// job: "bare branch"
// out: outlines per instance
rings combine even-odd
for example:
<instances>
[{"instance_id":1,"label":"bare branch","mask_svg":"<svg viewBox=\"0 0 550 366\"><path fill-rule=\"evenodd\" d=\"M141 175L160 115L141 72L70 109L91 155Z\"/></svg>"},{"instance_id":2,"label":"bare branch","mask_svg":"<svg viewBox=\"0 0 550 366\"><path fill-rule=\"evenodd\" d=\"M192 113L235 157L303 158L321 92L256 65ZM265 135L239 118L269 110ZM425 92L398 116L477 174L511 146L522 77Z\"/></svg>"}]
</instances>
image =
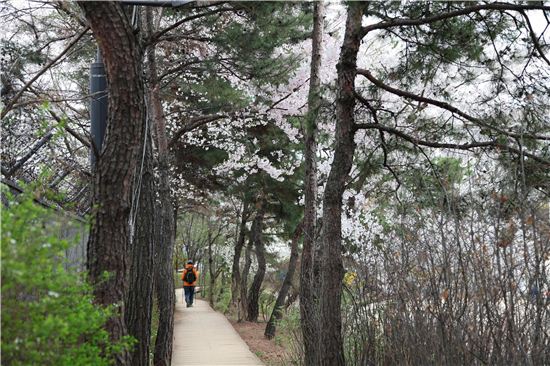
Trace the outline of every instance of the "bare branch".
<instances>
[{"instance_id":1,"label":"bare branch","mask_svg":"<svg viewBox=\"0 0 550 366\"><path fill-rule=\"evenodd\" d=\"M69 43L61 53L45 65L32 79L27 82L11 100L7 103L5 107L2 111L0 115L0 119L3 119L5 116L12 108L15 103L28 88L43 74L49 69L62 57L86 34L90 27L86 27Z\"/></svg>"},{"instance_id":2,"label":"bare branch","mask_svg":"<svg viewBox=\"0 0 550 366\"><path fill-rule=\"evenodd\" d=\"M539 54L544 60L549 66L550 64L550 60L546 57L542 48L535 34L533 29L529 18L525 12L524 11L520 11L521 14L524 18L526 22L529 33L535 47Z\"/></svg>"},{"instance_id":3,"label":"bare branch","mask_svg":"<svg viewBox=\"0 0 550 366\"><path fill-rule=\"evenodd\" d=\"M515 138L530 138L540 140L550 140L550 136L526 134L519 134L504 130L489 124L476 117L472 116L449 104L449 103L417 95L409 92L394 88L385 84L380 80L374 77L368 70L362 69L357 69L357 73L366 77L367 79L380 88L396 95L423 103L433 105L451 112L452 113L458 115L471 122L477 125L497 132L504 135Z\"/></svg>"},{"instance_id":4,"label":"bare branch","mask_svg":"<svg viewBox=\"0 0 550 366\"><path fill-rule=\"evenodd\" d=\"M510 146L496 141L485 141L462 144L450 143L442 143L422 140L407 134L395 128L376 123L364 123L362 124L355 124L355 130L362 129L376 129L380 131L384 131L390 133L414 144L415 145L437 148L455 149L462 150L468 150L476 148L490 147L508 151L519 155L523 155L550 167L550 160L545 159Z\"/></svg>"},{"instance_id":5,"label":"bare branch","mask_svg":"<svg viewBox=\"0 0 550 366\"><path fill-rule=\"evenodd\" d=\"M64 128L67 132L75 138L85 146L89 148L91 147L90 140L81 135L77 132L71 128L65 125ZM49 110L50 115L59 123L63 122L62 121L60 117L53 111Z\"/></svg>"},{"instance_id":6,"label":"bare branch","mask_svg":"<svg viewBox=\"0 0 550 366\"><path fill-rule=\"evenodd\" d=\"M309 82L310 78L308 77L305 81L290 91L289 93L273 103L272 104L266 111L267 112L272 110L279 104L290 97L293 94L299 90L304 85Z\"/></svg>"},{"instance_id":7,"label":"bare branch","mask_svg":"<svg viewBox=\"0 0 550 366\"><path fill-rule=\"evenodd\" d=\"M22 157L4 174L8 177L14 174L18 170L33 156L53 137L53 129L52 129L43 136L40 140L36 142L28 152Z\"/></svg>"}]
</instances>

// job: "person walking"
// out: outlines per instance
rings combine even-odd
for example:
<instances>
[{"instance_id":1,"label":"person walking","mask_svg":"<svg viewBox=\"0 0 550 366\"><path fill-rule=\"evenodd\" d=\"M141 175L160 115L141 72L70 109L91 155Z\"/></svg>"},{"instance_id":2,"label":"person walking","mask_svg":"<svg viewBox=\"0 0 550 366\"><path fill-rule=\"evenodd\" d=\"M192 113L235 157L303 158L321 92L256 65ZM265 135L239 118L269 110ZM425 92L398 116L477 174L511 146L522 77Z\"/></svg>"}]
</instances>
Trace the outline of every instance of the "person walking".
<instances>
[{"instance_id":1,"label":"person walking","mask_svg":"<svg viewBox=\"0 0 550 366\"><path fill-rule=\"evenodd\" d=\"M199 274L195 268L192 260L189 260L186 265L185 269L182 274L183 286L184 286L185 300L188 307L192 307L194 298L196 282L197 282Z\"/></svg>"}]
</instances>

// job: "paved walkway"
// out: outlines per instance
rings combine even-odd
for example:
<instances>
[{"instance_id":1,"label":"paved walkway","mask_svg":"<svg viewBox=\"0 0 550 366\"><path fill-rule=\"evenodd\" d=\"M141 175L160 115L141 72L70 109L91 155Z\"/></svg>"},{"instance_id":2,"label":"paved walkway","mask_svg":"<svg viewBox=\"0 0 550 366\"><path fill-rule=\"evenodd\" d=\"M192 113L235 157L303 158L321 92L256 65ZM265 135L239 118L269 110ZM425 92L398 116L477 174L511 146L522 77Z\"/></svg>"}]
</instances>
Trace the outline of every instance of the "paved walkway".
<instances>
[{"instance_id":1,"label":"paved walkway","mask_svg":"<svg viewBox=\"0 0 550 366\"><path fill-rule=\"evenodd\" d=\"M176 290L177 301L175 313L174 338L172 361L172 366L227 365L253 365L260 366L264 364L254 355L229 322L222 314L215 312L204 300L196 300L192 308L186 308L186 304L182 302L182 288Z\"/></svg>"}]
</instances>

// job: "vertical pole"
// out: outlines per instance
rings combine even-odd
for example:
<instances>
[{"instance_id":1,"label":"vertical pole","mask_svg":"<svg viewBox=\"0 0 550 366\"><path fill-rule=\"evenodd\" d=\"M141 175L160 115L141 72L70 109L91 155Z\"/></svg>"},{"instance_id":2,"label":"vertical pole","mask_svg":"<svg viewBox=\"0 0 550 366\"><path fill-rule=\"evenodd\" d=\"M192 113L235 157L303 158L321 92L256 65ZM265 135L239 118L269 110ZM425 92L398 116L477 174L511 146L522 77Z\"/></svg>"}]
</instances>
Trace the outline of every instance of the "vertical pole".
<instances>
[{"instance_id":1,"label":"vertical pole","mask_svg":"<svg viewBox=\"0 0 550 366\"><path fill-rule=\"evenodd\" d=\"M91 131L90 130L92 141L91 162L92 172L95 168L96 160L96 155L94 151L94 146L98 154L101 152L107 124L108 99L107 88L107 80L104 65L100 51L98 48L95 62L92 63L90 67L90 92L92 97L90 107Z\"/></svg>"}]
</instances>

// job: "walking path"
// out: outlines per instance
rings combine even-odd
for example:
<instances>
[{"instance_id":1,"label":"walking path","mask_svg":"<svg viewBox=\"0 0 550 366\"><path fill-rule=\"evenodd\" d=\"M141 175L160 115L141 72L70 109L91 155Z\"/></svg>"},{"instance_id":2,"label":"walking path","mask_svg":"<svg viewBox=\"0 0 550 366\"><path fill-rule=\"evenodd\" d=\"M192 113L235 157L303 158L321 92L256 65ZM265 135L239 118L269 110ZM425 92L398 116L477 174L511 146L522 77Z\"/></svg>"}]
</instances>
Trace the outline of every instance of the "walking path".
<instances>
[{"instance_id":1,"label":"walking path","mask_svg":"<svg viewBox=\"0 0 550 366\"><path fill-rule=\"evenodd\" d=\"M177 301L175 313L174 334L174 341L172 359L172 366L227 365L251 365L262 366L263 364L249 349L245 342L239 336L225 316L212 310L206 301L196 299L192 307L188 309L182 301L182 288L176 290Z\"/></svg>"}]
</instances>

